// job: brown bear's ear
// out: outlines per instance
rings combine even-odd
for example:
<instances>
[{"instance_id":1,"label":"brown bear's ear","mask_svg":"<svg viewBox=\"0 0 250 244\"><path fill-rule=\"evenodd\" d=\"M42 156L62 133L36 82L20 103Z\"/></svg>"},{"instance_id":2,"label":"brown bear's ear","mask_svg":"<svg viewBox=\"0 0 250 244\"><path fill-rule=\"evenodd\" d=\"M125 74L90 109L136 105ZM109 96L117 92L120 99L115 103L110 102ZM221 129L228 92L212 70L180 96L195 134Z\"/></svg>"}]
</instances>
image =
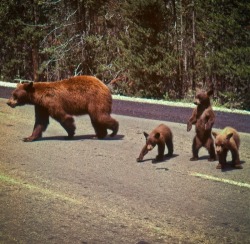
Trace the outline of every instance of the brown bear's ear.
<instances>
[{"instance_id":1,"label":"brown bear's ear","mask_svg":"<svg viewBox=\"0 0 250 244\"><path fill-rule=\"evenodd\" d=\"M226 139L229 140L230 140L230 139L233 135L233 133L229 133L228 135L227 133Z\"/></svg>"},{"instance_id":2,"label":"brown bear's ear","mask_svg":"<svg viewBox=\"0 0 250 244\"><path fill-rule=\"evenodd\" d=\"M209 89L211 90L207 91L207 95L209 96L213 95L214 91L213 89Z\"/></svg>"},{"instance_id":3,"label":"brown bear's ear","mask_svg":"<svg viewBox=\"0 0 250 244\"><path fill-rule=\"evenodd\" d=\"M149 134L145 132L143 132L144 135L146 139L148 138Z\"/></svg>"},{"instance_id":4,"label":"brown bear's ear","mask_svg":"<svg viewBox=\"0 0 250 244\"><path fill-rule=\"evenodd\" d=\"M27 92L28 91L32 90L33 86L33 82L29 82L31 83L26 83L24 84L24 88Z\"/></svg>"},{"instance_id":5,"label":"brown bear's ear","mask_svg":"<svg viewBox=\"0 0 250 244\"><path fill-rule=\"evenodd\" d=\"M215 139L218 135L218 133L217 133L213 131L212 130L212 134L214 137Z\"/></svg>"},{"instance_id":6,"label":"brown bear's ear","mask_svg":"<svg viewBox=\"0 0 250 244\"><path fill-rule=\"evenodd\" d=\"M155 136L156 139L159 139L160 137L160 133L156 133Z\"/></svg>"}]
</instances>

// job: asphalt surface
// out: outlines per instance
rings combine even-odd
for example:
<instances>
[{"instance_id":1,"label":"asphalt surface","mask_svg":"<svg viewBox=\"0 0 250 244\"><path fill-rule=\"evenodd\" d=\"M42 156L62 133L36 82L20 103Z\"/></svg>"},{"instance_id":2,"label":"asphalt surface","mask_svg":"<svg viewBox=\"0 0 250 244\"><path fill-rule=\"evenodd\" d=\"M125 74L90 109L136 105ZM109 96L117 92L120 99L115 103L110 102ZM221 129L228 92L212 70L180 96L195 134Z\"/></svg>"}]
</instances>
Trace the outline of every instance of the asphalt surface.
<instances>
[{"instance_id":1,"label":"asphalt surface","mask_svg":"<svg viewBox=\"0 0 250 244\"><path fill-rule=\"evenodd\" d=\"M51 119L49 127L41 140L29 143L22 142L22 138L31 135L34 123L34 110L32 106L28 106L12 109L6 105L6 99L0 99L0 243L145 243L250 243L250 183L249 179L250 171L250 133L240 133L241 139L240 153L243 170L235 170L229 166L223 171L215 169L218 162L208 162L206 149L200 150L200 160L193 162L189 161L194 130L186 132L185 118L182 124L181 119L190 116L188 111L185 116L175 116L180 119L177 123L169 122L166 117L171 117L166 107L162 108L164 112L158 107L147 107L146 103L140 106L126 102L126 106L118 100L114 101L114 117L120 122L120 130L116 137L103 140L92 140L94 131L87 116L76 117L76 135L74 140L64 140L65 132L59 124ZM157 152L156 148L146 155L143 163L137 163L136 160L144 143L143 131L149 132L160 123L166 123L171 129L174 135L174 156L159 163L152 163ZM149 113L145 117L163 113L167 116L162 120L158 117L154 120L138 118L142 107ZM135 117L118 115L122 111L133 111Z\"/></svg>"},{"instance_id":2,"label":"asphalt surface","mask_svg":"<svg viewBox=\"0 0 250 244\"><path fill-rule=\"evenodd\" d=\"M188 120L192 113L192 108L180 107L170 106L155 104L142 103L113 99L113 113L116 114L149 119L160 120L172 122L182 123L186 124ZM250 133L250 122L249 115L240 114L215 111L216 117L214 128L222 129L227 126L231 126L238 130L238 131L243 132ZM9 98L13 88L0 87L0 98Z\"/></svg>"}]
</instances>

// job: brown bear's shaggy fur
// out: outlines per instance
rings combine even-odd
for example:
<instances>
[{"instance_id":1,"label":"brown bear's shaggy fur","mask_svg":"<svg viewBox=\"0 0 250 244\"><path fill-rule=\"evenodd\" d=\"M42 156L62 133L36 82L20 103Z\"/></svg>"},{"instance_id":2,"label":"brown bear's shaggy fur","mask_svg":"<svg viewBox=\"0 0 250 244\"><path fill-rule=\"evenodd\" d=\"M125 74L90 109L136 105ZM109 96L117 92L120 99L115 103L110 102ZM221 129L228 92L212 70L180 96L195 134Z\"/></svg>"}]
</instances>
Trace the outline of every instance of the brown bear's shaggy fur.
<instances>
[{"instance_id":1,"label":"brown bear's shaggy fur","mask_svg":"<svg viewBox=\"0 0 250 244\"><path fill-rule=\"evenodd\" d=\"M145 133L144 131L144 135L146 139L146 145L143 147L139 156L137 159L137 163L138 162L142 161L144 156L157 145L158 145L158 154L156 158L157 161L160 161L164 159L165 143L168 149L168 156L172 156L173 152L173 136L171 131L169 127L163 124L161 124L153 130L150 134Z\"/></svg>"},{"instance_id":2,"label":"brown bear's shaggy fur","mask_svg":"<svg viewBox=\"0 0 250 244\"><path fill-rule=\"evenodd\" d=\"M235 168L242 169L242 167L240 163L239 152L240 140L238 132L233 128L231 127L225 127L221 132L221 133L212 132L212 133L215 138L216 153L217 153L219 161L219 164L217 165L217 169L220 169L226 166L226 159L228 151L231 151L232 157L232 162Z\"/></svg>"},{"instance_id":3,"label":"brown bear's shaggy fur","mask_svg":"<svg viewBox=\"0 0 250 244\"><path fill-rule=\"evenodd\" d=\"M99 139L104 138L107 134L107 129L114 131L110 136L115 136L117 134L119 125L117 121L110 116L112 104L112 99L110 91L106 85L96 78L92 76L79 76L55 82L35 82L19 84L12 94L12 97L8 100L7 104L13 108L17 106L28 104L35 105L35 123L32 135L24 139L24 141L33 141L38 139L42 136L42 132L45 131L49 123L49 115L61 124L63 128L67 131L69 140L74 137L76 127L75 127L73 115L80 115L89 114L92 124Z\"/></svg>"},{"instance_id":4,"label":"brown bear's shaggy fur","mask_svg":"<svg viewBox=\"0 0 250 244\"><path fill-rule=\"evenodd\" d=\"M206 148L208 150L210 157L209 156L209 161L213 161L217 159L216 158L213 139L211 133L212 127L214 123L215 119L215 115L212 109L210 102L210 97L213 93L213 89L212 89L207 92L201 92L197 93L195 99L194 104L198 106L193 110L193 111L192 115L189 120L187 124L187 131L190 131L192 127L192 124L195 124L196 130L196 135L193 140L192 150L193 154L193 157L189 160L193 161L198 160L198 154L199 150L202 146Z\"/></svg>"}]
</instances>

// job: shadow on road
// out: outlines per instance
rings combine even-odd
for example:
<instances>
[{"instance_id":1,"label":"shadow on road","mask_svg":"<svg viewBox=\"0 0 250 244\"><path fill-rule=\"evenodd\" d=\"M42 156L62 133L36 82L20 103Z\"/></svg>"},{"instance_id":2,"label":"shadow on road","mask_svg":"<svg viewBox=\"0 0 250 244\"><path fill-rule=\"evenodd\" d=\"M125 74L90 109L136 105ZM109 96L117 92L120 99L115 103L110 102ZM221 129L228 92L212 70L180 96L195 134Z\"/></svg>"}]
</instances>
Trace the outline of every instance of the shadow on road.
<instances>
[{"instance_id":1,"label":"shadow on road","mask_svg":"<svg viewBox=\"0 0 250 244\"><path fill-rule=\"evenodd\" d=\"M54 140L61 141L69 141L84 140L94 140L109 141L124 140L122 139L126 136L122 135L117 135L113 137L108 136L102 139L98 139L94 134L84 135L75 136L71 139L66 138L68 137L62 136L57 136L43 137L36 141L36 142L43 141L56 141Z\"/></svg>"}]
</instances>

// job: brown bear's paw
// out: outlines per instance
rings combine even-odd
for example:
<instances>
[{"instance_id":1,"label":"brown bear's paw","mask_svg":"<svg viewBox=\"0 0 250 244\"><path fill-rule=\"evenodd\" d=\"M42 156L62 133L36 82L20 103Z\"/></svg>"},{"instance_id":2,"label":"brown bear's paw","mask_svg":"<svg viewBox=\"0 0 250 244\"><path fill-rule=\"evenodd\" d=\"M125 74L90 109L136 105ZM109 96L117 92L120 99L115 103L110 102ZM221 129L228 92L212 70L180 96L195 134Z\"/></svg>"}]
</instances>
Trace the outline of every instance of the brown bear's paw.
<instances>
[{"instance_id":1,"label":"brown bear's paw","mask_svg":"<svg viewBox=\"0 0 250 244\"><path fill-rule=\"evenodd\" d=\"M40 137L36 138L31 136L29 137L23 138L23 142L30 142L40 139L38 138L42 138Z\"/></svg>"},{"instance_id":2,"label":"brown bear's paw","mask_svg":"<svg viewBox=\"0 0 250 244\"><path fill-rule=\"evenodd\" d=\"M208 160L210 162L216 161L216 158L212 157L209 157Z\"/></svg>"},{"instance_id":3,"label":"brown bear's paw","mask_svg":"<svg viewBox=\"0 0 250 244\"><path fill-rule=\"evenodd\" d=\"M114 137L117 133L119 129L119 123L116 121L115 121L113 126L112 127L112 134L111 132L110 137Z\"/></svg>"},{"instance_id":4,"label":"brown bear's paw","mask_svg":"<svg viewBox=\"0 0 250 244\"><path fill-rule=\"evenodd\" d=\"M190 158L190 161L198 161L200 159L197 157L194 157Z\"/></svg>"},{"instance_id":5,"label":"brown bear's paw","mask_svg":"<svg viewBox=\"0 0 250 244\"><path fill-rule=\"evenodd\" d=\"M157 155L154 161L157 162L165 160L164 159L164 155Z\"/></svg>"},{"instance_id":6,"label":"brown bear's paw","mask_svg":"<svg viewBox=\"0 0 250 244\"><path fill-rule=\"evenodd\" d=\"M243 169L243 166L240 164L235 164L234 167L236 169Z\"/></svg>"},{"instance_id":7,"label":"brown bear's paw","mask_svg":"<svg viewBox=\"0 0 250 244\"><path fill-rule=\"evenodd\" d=\"M219 163L216 167L216 169L222 169L223 168L222 164Z\"/></svg>"},{"instance_id":8,"label":"brown bear's paw","mask_svg":"<svg viewBox=\"0 0 250 244\"><path fill-rule=\"evenodd\" d=\"M137 158L136 161L138 162L142 162L144 160L141 158Z\"/></svg>"},{"instance_id":9,"label":"brown bear's paw","mask_svg":"<svg viewBox=\"0 0 250 244\"><path fill-rule=\"evenodd\" d=\"M69 135L64 137L65 140L73 140L74 138L74 133L73 135Z\"/></svg>"}]
</instances>

